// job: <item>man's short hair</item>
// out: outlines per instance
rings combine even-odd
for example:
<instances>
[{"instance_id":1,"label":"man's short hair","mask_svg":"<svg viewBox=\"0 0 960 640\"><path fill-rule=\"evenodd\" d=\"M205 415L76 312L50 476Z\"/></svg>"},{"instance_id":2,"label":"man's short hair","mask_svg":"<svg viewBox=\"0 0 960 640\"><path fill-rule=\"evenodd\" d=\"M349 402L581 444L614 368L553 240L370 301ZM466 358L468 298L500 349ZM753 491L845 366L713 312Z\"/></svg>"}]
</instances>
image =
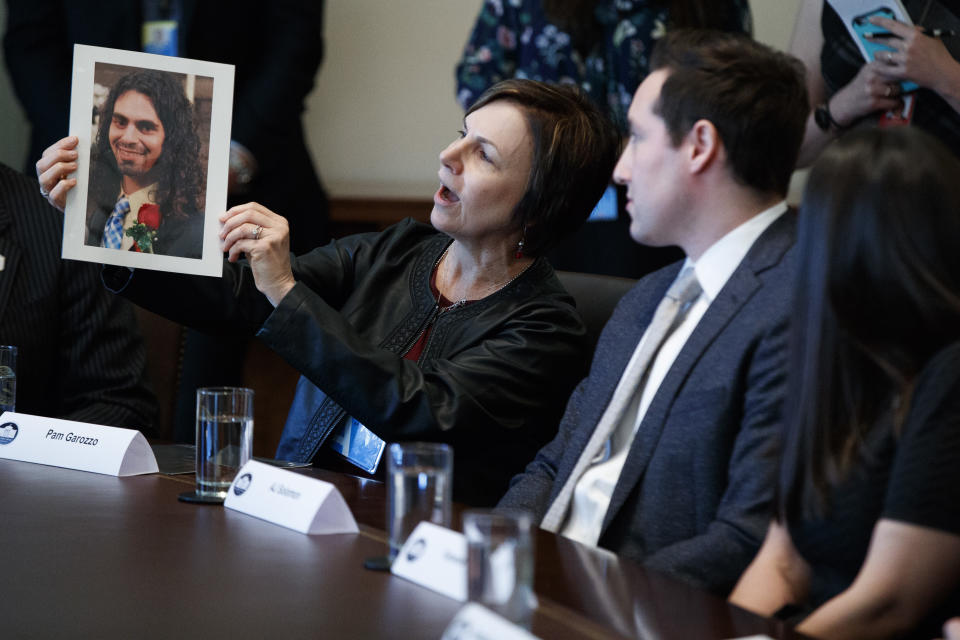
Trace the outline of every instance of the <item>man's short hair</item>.
<instances>
[{"instance_id":1,"label":"man's short hair","mask_svg":"<svg viewBox=\"0 0 960 640\"><path fill-rule=\"evenodd\" d=\"M201 187L205 182L205 172L199 161L200 144L195 125L193 106L185 95L183 85L174 77L181 75L147 69L141 69L121 77L112 88L101 112L99 128L94 146L95 174L91 176L91 191L98 206L112 209L117 198L120 173L109 139L109 131L117 98L130 91L140 93L150 100L164 129L164 139L160 156L155 165L158 184L156 199L163 215L175 218L184 218L202 210Z\"/></svg>"},{"instance_id":2,"label":"man's short hair","mask_svg":"<svg viewBox=\"0 0 960 640\"><path fill-rule=\"evenodd\" d=\"M797 160L809 110L804 67L798 59L756 42L744 35L706 30L683 29L669 33L656 44L651 59L651 70L666 70L668 74L653 112L663 119L673 143L678 145L699 119L708 120L716 127L729 159L728 163L737 182L761 192L785 195Z\"/></svg>"},{"instance_id":3,"label":"man's short hair","mask_svg":"<svg viewBox=\"0 0 960 640\"><path fill-rule=\"evenodd\" d=\"M516 219L524 230L524 254L534 257L543 255L563 237L579 228L588 217L608 186L620 147L620 135L611 121L579 87L544 83L525 79L509 79L495 85L482 94L468 110L467 115L493 102L504 100L517 105L525 116L533 144L532 162L525 192L515 211Z\"/></svg>"}]
</instances>

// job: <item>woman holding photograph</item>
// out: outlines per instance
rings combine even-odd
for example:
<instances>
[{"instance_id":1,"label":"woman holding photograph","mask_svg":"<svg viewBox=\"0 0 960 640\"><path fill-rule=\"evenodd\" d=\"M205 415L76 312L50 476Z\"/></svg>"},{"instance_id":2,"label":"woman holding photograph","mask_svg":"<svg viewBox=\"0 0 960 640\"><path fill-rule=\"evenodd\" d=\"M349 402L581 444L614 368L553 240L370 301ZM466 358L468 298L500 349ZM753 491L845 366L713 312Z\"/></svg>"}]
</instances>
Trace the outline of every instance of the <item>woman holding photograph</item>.
<instances>
[{"instance_id":1,"label":"woman holding photograph","mask_svg":"<svg viewBox=\"0 0 960 640\"><path fill-rule=\"evenodd\" d=\"M325 443L357 422L386 441L427 440L451 443L455 453L454 499L474 505L492 505L506 491L508 482L553 435L570 391L585 371L588 358L583 324L543 254L584 221L606 186L619 150L617 130L578 89L512 79L490 88L467 113L460 136L440 153L439 180L429 226L407 220L380 233L350 236L298 257L290 257L286 219L253 202L223 213L220 237L228 256L222 280L107 267L107 284L141 305L183 323L218 332L228 327L253 332L303 374L277 452L279 458L316 462L324 460ZM62 141L46 151L38 166L41 185L61 207L73 181L59 179L75 167L68 143Z\"/></svg>"},{"instance_id":2,"label":"woman holding photograph","mask_svg":"<svg viewBox=\"0 0 960 640\"><path fill-rule=\"evenodd\" d=\"M761 549L730 597L734 603L761 614L803 617L798 630L816 638L936 637L944 620L960 611L960 252L956 251L960 230L960 163L942 144L915 128L869 129L849 134L824 151L811 173L798 219L799 305L793 332L789 420L783 441L777 513Z\"/></svg>"}]
</instances>

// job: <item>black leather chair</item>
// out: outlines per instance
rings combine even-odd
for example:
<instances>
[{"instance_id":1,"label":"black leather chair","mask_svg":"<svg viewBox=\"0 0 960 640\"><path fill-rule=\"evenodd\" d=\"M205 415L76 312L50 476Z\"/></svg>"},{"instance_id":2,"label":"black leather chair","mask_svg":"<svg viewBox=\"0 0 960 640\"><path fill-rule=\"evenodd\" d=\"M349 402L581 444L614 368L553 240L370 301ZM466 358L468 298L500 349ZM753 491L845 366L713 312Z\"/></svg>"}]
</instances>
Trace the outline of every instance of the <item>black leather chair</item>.
<instances>
[{"instance_id":1,"label":"black leather chair","mask_svg":"<svg viewBox=\"0 0 960 640\"><path fill-rule=\"evenodd\" d=\"M637 281L622 277L567 271L556 271L562 284L576 301L577 309L585 323L590 341L591 351L595 346L602 330L620 299Z\"/></svg>"}]
</instances>

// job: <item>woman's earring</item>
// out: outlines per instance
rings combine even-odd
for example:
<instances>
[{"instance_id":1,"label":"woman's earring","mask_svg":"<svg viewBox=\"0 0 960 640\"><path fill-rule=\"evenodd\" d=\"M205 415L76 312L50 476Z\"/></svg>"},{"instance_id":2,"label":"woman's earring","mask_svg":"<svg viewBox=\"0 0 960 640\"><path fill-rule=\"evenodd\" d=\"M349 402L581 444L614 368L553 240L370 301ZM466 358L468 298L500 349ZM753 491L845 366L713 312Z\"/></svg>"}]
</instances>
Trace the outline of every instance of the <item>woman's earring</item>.
<instances>
[{"instance_id":1,"label":"woman's earring","mask_svg":"<svg viewBox=\"0 0 960 640\"><path fill-rule=\"evenodd\" d=\"M518 243L517 246L517 250L515 256L516 259L519 259L523 257L523 252L524 242L522 238Z\"/></svg>"}]
</instances>

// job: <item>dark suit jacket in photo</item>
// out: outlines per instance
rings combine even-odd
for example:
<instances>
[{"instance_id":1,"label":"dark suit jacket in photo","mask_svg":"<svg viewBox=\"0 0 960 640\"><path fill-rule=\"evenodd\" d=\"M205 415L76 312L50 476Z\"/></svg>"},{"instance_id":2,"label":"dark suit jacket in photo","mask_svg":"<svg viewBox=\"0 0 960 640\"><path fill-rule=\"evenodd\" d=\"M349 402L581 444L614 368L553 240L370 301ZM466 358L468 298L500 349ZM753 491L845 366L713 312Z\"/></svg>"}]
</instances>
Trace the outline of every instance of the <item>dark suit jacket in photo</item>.
<instances>
[{"instance_id":1,"label":"dark suit jacket in photo","mask_svg":"<svg viewBox=\"0 0 960 640\"><path fill-rule=\"evenodd\" d=\"M129 302L105 290L100 279L100 265L61 259L62 214L50 206L39 193L36 181L0 164L0 254L3 264L0 273L0 344L17 345L17 412L142 430L150 436L157 409L156 400L145 382L146 352Z\"/></svg>"},{"instance_id":2,"label":"dark suit jacket in photo","mask_svg":"<svg viewBox=\"0 0 960 640\"><path fill-rule=\"evenodd\" d=\"M162 216L160 224L157 230L157 238L153 248L153 254L202 259L204 212L201 211L185 219L169 218ZM100 246L106 222L113 210L90 204L89 209L85 244L89 246Z\"/></svg>"},{"instance_id":3,"label":"dark suit jacket in photo","mask_svg":"<svg viewBox=\"0 0 960 640\"><path fill-rule=\"evenodd\" d=\"M785 390L787 329L795 267L791 249L795 235L795 213L784 213L756 241L691 334L658 389L635 436L604 520L599 545L716 592L728 592L757 551L769 522L776 463L776 442ZM498 507L528 509L539 523L569 475L604 412L622 374L661 299L683 265L678 262L644 278L622 299L600 337L589 375L572 393L557 436L516 479Z\"/></svg>"}]
</instances>

